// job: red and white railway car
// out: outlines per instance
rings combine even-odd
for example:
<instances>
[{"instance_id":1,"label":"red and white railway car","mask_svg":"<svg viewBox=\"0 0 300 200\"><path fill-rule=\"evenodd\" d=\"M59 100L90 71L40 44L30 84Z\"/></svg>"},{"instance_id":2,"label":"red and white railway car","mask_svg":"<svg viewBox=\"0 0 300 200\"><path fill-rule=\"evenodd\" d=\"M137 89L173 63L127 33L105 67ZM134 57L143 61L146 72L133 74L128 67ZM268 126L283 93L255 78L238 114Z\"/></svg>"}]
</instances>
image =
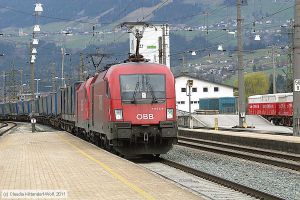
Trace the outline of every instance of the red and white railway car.
<instances>
[{"instance_id":1,"label":"red and white railway car","mask_svg":"<svg viewBox=\"0 0 300 200\"><path fill-rule=\"evenodd\" d=\"M248 113L251 115L260 115L273 122L274 124L291 126L292 124L293 108L293 94L291 93L276 93L278 94L273 94L259 95L249 96L248 101Z\"/></svg>"},{"instance_id":2,"label":"red and white railway car","mask_svg":"<svg viewBox=\"0 0 300 200\"><path fill-rule=\"evenodd\" d=\"M88 80L80 86L76 93L77 105L76 114L77 116L76 127L81 127L76 131L84 136L97 143L107 148L111 148L124 155L159 154L165 153L170 150L172 146L177 140L176 110L175 89L175 81L170 69L163 65L148 63L123 63L125 64L114 65L107 70ZM88 116L85 115L88 111Z\"/></svg>"},{"instance_id":3,"label":"red and white railway car","mask_svg":"<svg viewBox=\"0 0 300 200\"><path fill-rule=\"evenodd\" d=\"M293 116L293 94L291 93L281 93L283 94L279 94L278 99L278 113L276 113L280 116Z\"/></svg>"}]
</instances>

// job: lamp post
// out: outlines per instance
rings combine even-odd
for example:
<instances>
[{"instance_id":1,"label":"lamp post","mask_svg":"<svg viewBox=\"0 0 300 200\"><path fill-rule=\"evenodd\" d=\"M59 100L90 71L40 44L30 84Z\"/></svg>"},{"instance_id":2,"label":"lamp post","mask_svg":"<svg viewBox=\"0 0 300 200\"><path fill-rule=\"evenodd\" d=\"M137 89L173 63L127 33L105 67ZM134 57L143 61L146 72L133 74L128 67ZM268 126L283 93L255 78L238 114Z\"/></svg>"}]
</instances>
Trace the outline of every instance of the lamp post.
<instances>
[{"instance_id":1,"label":"lamp post","mask_svg":"<svg viewBox=\"0 0 300 200\"><path fill-rule=\"evenodd\" d=\"M272 73L273 75L272 80L273 94L277 93L276 78L277 78L276 71L277 64L276 57L280 56L281 55L277 53L279 52L275 49L281 50L279 49L284 49L284 47L278 47L278 48L274 45L271 46L272 62Z\"/></svg>"},{"instance_id":2,"label":"lamp post","mask_svg":"<svg viewBox=\"0 0 300 200\"><path fill-rule=\"evenodd\" d=\"M66 37L71 35L71 33L67 31L65 32L64 33L64 38L62 43L61 52L62 57L61 66L61 86L62 88L66 87L65 79L64 74L64 61L65 55L71 55L65 52L65 50L66 50L64 46L65 46L66 41Z\"/></svg>"},{"instance_id":3,"label":"lamp post","mask_svg":"<svg viewBox=\"0 0 300 200\"><path fill-rule=\"evenodd\" d=\"M295 26L294 35L294 41L293 46L294 44L293 53L293 62L294 60L293 69L293 78L294 82L293 95L293 135L299 137L300 135L300 55L300 26L300 0L295 0L295 10L294 15L295 23L294 28Z\"/></svg>"},{"instance_id":4,"label":"lamp post","mask_svg":"<svg viewBox=\"0 0 300 200\"><path fill-rule=\"evenodd\" d=\"M36 98L38 98L39 94L39 81L42 79L33 79L37 82L36 87Z\"/></svg>"},{"instance_id":5,"label":"lamp post","mask_svg":"<svg viewBox=\"0 0 300 200\"><path fill-rule=\"evenodd\" d=\"M238 52L238 83L239 103L239 107L238 105L239 111L239 127L243 127L246 123L245 113L246 109L245 104L245 93L244 76L243 57L243 48L242 29L242 25L241 10L242 3L241 0L236 0L237 4L237 38L238 48L237 46Z\"/></svg>"},{"instance_id":6,"label":"lamp post","mask_svg":"<svg viewBox=\"0 0 300 200\"><path fill-rule=\"evenodd\" d=\"M65 86L64 75L64 57L65 53L64 52L64 48L61 48L62 61L61 64L61 87L63 88Z\"/></svg>"},{"instance_id":7,"label":"lamp post","mask_svg":"<svg viewBox=\"0 0 300 200\"><path fill-rule=\"evenodd\" d=\"M36 2L34 10L35 22L34 29L33 27L32 41L30 44L30 60L31 78L31 87L32 99L35 100L34 89L34 84L35 84L34 80L36 80L37 82L37 93L38 95L38 79L34 79L35 75L34 70L34 66L37 52L36 47L38 45L39 41L36 37L36 34L41 31L38 21L39 17L43 11L43 7L41 3ZM35 106L35 102L34 100L32 107L31 120L32 128L32 132L35 132L35 126L36 120L34 117L36 111Z\"/></svg>"},{"instance_id":8,"label":"lamp post","mask_svg":"<svg viewBox=\"0 0 300 200\"><path fill-rule=\"evenodd\" d=\"M24 88L26 85L24 82L21 86L21 99L22 97L24 101L25 98L24 91Z\"/></svg>"},{"instance_id":9,"label":"lamp post","mask_svg":"<svg viewBox=\"0 0 300 200\"><path fill-rule=\"evenodd\" d=\"M272 49L272 58L273 72L273 94L277 93L276 92L276 74L275 59L275 47L273 44Z\"/></svg>"},{"instance_id":10,"label":"lamp post","mask_svg":"<svg viewBox=\"0 0 300 200\"><path fill-rule=\"evenodd\" d=\"M8 76L4 70L2 75L1 75L3 78L3 102L6 103L6 76Z\"/></svg>"},{"instance_id":11,"label":"lamp post","mask_svg":"<svg viewBox=\"0 0 300 200\"><path fill-rule=\"evenodd\" d=\"M186 59L184 54L182 54L182 58L179 58L180 61L182 61L182 67L180 71L182 75L187 75L188 73L186 62Z\"/></svg>"},{"instance_id":12,"label":"lamp post","mask_svg":"<svg viewBox=\"0 0 300 200\"><path fill-rule=\"evenodd\" d=\"M7 76L5 71L3 71L3 76L2 74L3 80L3 102L6 103L6 78L5 77ZM1 52L0 56L4 56L3 52L2 54Z\"/></svg>"},{"instance_id":13,"label":"lamp post","mask_svg":"<svg viewBox=\"0 0 300 200\"><path fill-rule=\"evenodd\" d=\"M57 79L59 79L59 77L55 76L57 77L52 78L52 92L56 92L57 88Z\"/></svg>"},{"instance_id":14,"label":"lamp post","mask_svg":"<svg viewBox=\"0 0 300 200\"><path fill-rule=\"evenodd\" d=\"M65 56L68 56L69 58L69 64L66 66L69 66L69 73L67 73L67 76L65 78L65 87L71 84L70 83L70 82L72 75L70 70L72 66L71 63L71 55L73 54L69 53L66 53L65 51Z\"/></svg>"}]
</instances>

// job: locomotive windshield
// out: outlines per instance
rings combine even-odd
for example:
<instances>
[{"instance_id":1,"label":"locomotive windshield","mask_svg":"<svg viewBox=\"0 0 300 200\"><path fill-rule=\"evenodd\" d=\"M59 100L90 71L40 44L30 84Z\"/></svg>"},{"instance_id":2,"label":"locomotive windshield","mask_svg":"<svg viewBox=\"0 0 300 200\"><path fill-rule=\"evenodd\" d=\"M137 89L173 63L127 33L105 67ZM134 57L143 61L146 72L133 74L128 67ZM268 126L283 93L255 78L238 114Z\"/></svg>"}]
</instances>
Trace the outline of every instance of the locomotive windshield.
<instances>
[{"instance_id":1,"label":"locomotive windshield","mask_svg":"<svg viewBox=\"0 0 300 200\"><path fill-rule=\"evenodd\" d=\"M121 75L120 77L121 91L121 95L122 101L129 103L157 103L164 102L166 97L165 90L165 77L164 75L150 74L135 74L131 75Z\"/></svg>"}]
</instances>

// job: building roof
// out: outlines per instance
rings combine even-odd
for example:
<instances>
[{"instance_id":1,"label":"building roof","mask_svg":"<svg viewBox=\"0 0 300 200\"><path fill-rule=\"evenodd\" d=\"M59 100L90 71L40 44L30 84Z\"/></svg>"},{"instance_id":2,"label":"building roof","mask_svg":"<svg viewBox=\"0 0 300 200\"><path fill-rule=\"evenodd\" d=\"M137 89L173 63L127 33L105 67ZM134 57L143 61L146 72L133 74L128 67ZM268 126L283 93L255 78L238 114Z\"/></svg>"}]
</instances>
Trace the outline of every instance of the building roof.
<instances>
[{"instance_id":1,"label":"building roof","mask_svg":"<svg viewBox=\"0 0 300 200\"><path fill-rule=\"evenodd\" d=\"M218 85L220 85L226 87L232 88L234 89L238 89L238 88L233 86L224 84L222 83L214 82L202 79L199 78L195 76L189 75L184 74L184 75L183 74L175 76L175 79L182 77L185 77L195 79L201 81L203 81L211 83Z\"/></svg>"}]
</instances>

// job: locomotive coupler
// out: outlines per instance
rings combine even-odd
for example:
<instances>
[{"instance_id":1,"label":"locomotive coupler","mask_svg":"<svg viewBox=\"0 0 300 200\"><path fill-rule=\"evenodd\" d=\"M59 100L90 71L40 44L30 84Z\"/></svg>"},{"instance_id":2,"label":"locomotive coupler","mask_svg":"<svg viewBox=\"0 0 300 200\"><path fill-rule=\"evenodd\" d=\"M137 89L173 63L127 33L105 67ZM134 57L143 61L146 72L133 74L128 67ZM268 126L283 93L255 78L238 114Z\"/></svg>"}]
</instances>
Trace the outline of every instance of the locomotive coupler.
<instances>
[{"instance_id":1,"label":"locomotive coupler","mask_svg":"<svg viewBox=\"0 0 300 200\"><path fill-rule=\"evenodd\" d=\"M149 137L149 136L147 132L145 132L144 135L144 142L148 143Z\"/></svg>"}]
</instances>

